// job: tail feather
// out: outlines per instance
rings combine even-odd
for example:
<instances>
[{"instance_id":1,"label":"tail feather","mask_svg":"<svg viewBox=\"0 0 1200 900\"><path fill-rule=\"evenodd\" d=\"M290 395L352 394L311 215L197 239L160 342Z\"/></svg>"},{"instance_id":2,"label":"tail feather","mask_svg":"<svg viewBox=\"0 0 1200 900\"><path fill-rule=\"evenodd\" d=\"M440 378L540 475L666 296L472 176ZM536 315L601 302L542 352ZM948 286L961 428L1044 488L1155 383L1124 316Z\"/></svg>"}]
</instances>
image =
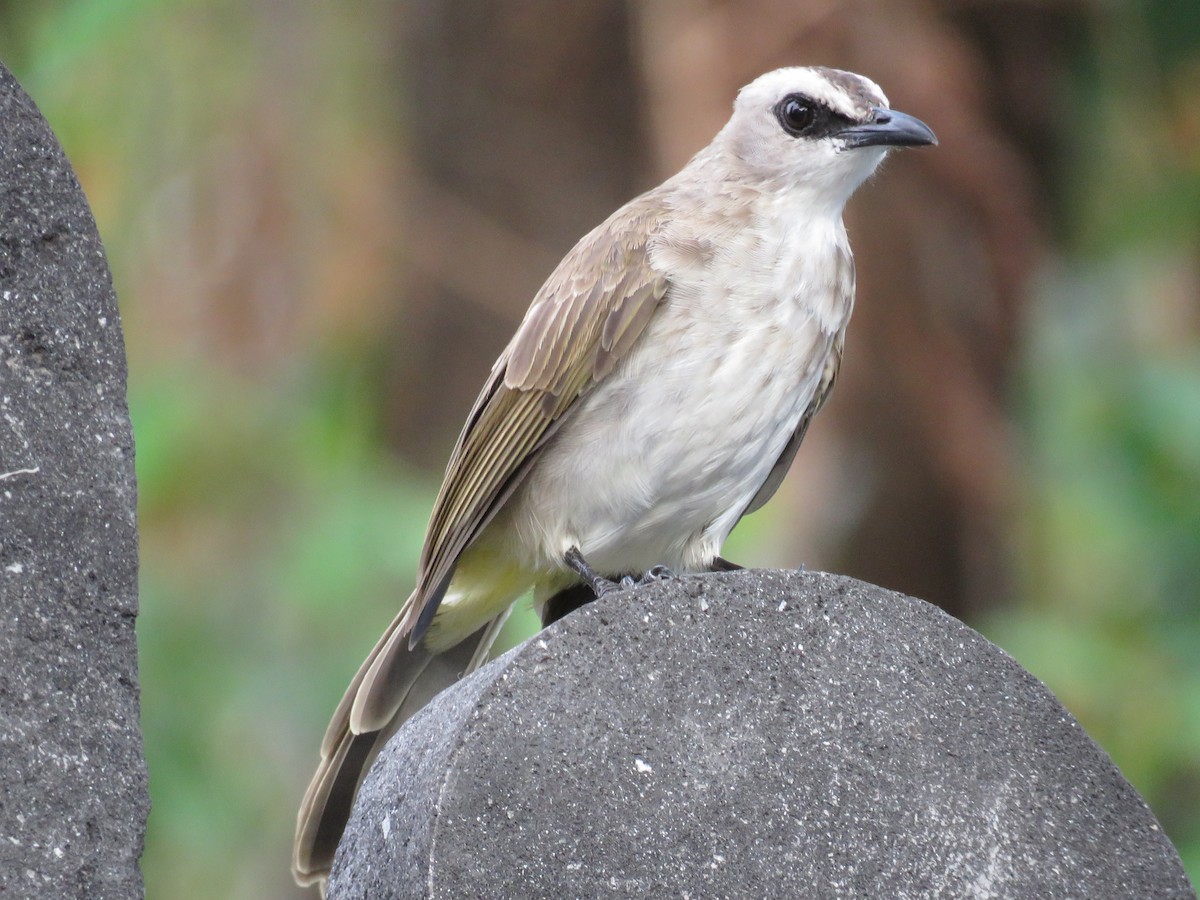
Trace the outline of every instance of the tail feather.
<instances>
[{"instance_id":1,"label":"tail feather","mask_svg":"<svg viewBox=\"0 0 1200 900\"><path fill-rule=\"evenodd\" d=\"M426 653L420 646L410 649L405 627L393 627L385 634L352 683L354 695L349 705L349 729L356 733L380 729L395 718L402 703L411 704L410 697L414 689L415 676L409 661L416 654ZM433 656L435 665L449 664L456 674L451 676L451 682L460 674L466 674L482 665L511 609L511 603L484 626L450 650ZM419 700L418 708L431 699L441 687ZM470 648L470 654L464 658L459 658L462 647ZM340 714L349 697L349 690L337 710Z\"/></svg>"},{"instance_id":2,"label":"tail feather","mask_svg":"<svg viewBox=\"0 0 1200 900\"><path fill-rule=\"evenodd\" d=\"M351 686L355 692L351 698L349 690L338 708L339 714L350 698L348 720L350 730L357 733L380 730L395 717L423 670L414 672L411 660L421 657L427 665L431 655L419 645L410 649L406 628L399 626L399 616L364 663Z\"/></svg>"},{"instance_id":3,"label":"tail feather","mask_svg":"<svg viewBox=\"0 0 1200 900\"><path fill-rule=\"evenodd\" d=\"M356 736L345 731L330 756L324 758L305 795L298 818L292 869L297 882L305 886L324 881L332 865L334 854L349 816L361 775L374 751L380 732Z\"/></svg>"},{"instance_id":4,"label":"tail feather","mask_svg":"<svg viewBox=\"0 0 1200 900\"><path fill-rule=\"evenodd\" d=\"M322 759L302 801L298 817L292 866L295 879L304 886L323 882L328 876L336 849L348 820L357 791L374 758L399 727L441 691L486 660L487 653L508 611L504 612L450 650L434 655L419 646L409 650L400 615L395 619L356 674L336 710L322 744ZM355 728L362 723L353 715L359 700L370 697L373 715L365 719L371 727Z\"/></svg>"},{"instance_id":5,"label":"tail feather","mask_svg":"<svg viewBox=\"0 0 1200 900\"><path fill-rule=\"evenodd\" d=\"M386 629L355 674L333 714L322 741L321 752L323 758L329 756L343 735L349 731L351 711L364 679L376 660L390 643L401 628L408 609L413 604L410 598ZM423 651L416 647L410 654L412 677L417 679L423 670L423 665L417 664Z\"/></svg>"}]
</instances>

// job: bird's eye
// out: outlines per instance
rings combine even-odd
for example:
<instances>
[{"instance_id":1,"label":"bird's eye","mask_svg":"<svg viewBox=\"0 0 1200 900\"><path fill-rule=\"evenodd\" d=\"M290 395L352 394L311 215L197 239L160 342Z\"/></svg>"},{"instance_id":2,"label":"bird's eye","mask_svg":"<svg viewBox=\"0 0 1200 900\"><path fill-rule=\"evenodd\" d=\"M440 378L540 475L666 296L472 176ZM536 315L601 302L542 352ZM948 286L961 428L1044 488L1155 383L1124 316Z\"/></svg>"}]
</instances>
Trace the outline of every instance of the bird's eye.
<instances>
[{"instance_id":1,"label":"bird's eye","mask_svg":"<svg viewBox=\"0 0 1200 900\"><path fill-rule=\"evenodd\" d=\"M793 136L799 136L812 126L817 118L817 110L815 104L807 98L801 95L790 95L782 100L776 108L776 115L784 130Z\"/></svg>"}]
</instances>

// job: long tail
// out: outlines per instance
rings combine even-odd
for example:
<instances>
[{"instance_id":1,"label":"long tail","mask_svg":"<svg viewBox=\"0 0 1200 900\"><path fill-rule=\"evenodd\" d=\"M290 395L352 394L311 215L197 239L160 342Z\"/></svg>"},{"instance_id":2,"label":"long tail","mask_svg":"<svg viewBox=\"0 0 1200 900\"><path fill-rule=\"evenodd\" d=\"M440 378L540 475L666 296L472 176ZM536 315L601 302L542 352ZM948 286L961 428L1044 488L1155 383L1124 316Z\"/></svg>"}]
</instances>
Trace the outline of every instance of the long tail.
<instances>
[{"instance_id":1,"label":"long tail","mask_svg":"<svg viewBox=\"0 0 1200 900\"><path fill-rule=\"evenodd\" d=\"M298 816L292 867L295 880L304 886L324 882L328 877L335 851L349 817L355 795L372 761L387 741L403 723L442 690L482 664L507 614L507 610L448 651L434 655L420 646L409 650L403 631L404 612L397 616L359 669L336 710L322 742L321 761L303 799ZM360 693L370 693L373 707L385 706L392 711L374 730L353 731L351 712ZM387 671L381 674L377 661L386 659Z\"/></svg>"}]
</instances>

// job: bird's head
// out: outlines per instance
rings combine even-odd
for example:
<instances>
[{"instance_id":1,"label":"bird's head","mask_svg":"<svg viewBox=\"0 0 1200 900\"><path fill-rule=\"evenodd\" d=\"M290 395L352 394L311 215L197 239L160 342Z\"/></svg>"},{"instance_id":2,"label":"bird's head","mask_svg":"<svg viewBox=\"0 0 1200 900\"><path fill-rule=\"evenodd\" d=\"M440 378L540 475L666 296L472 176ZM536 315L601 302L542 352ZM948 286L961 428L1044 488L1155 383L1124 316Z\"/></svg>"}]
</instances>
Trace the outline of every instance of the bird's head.
<instances>
[{"instance_id":1,"label":"bird's head","mask_svg":"<svg viewBox=\"0 0 1200 900\"><path fill-rule=\"evenodd\" d=\"M735 165L772 188L797 187L812 198L826 200L839 208L873 171L892 147L937 144L936 136L923 122L907 114L891 110L886 96L874 82L860 75L836 69L791 67L768 72L741 89L735 102L733 115L714 143L722 146Z\"/></svg>"}]
</instances>

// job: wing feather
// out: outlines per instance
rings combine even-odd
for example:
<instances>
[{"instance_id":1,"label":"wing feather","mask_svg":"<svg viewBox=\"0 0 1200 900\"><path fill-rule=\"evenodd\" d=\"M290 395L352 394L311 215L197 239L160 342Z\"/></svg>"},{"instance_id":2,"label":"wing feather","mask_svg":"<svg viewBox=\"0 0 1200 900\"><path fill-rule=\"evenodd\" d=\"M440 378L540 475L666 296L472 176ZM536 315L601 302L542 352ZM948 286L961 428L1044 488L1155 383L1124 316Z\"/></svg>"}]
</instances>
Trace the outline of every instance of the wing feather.
<instances>
[{"instance_id":1,"label":"wing feather","mask_svg":"<svg viewBox=\"0 0 1200 900\"><path fill-rule=\"evenodd\" d=\"M437 606L459 556L509 496L542 446L596 381L608 375L635 344L665 296L670 282L651 263L648 243L657 226L662 206L652 195L644 195L620 210L576 245L542 287L477 400L452 455L431 519L420 561L418 585L405 611L403 628L409 632L410 643L419 640L432 615L429 605Z\"/></svg>"},{"instance_id":2,"label":"wing feather","mask_svg":"<svg viewBox=\"0 0 1200 900\"><path fill-rule=\"evenodd\" d=\"M777 490L787 473L814 417L824 405L834 385L841 364L844 342L844 331L836 335L826 360L821 380L811 402L776 463L742 515L747 515L756 511L768 502Z\"/></svg>"}]
</instances>

